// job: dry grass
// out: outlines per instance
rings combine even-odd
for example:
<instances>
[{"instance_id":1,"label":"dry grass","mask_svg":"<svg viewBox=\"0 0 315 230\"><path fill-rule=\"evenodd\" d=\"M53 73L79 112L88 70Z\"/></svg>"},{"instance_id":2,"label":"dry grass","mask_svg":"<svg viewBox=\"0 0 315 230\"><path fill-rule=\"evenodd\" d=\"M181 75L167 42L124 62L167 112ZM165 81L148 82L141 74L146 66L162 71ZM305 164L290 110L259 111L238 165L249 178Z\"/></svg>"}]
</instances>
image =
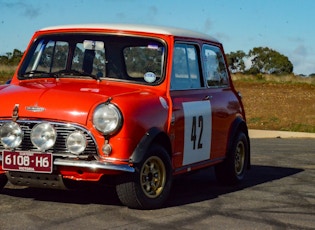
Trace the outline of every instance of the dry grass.
<instances>
[{"instance_id":1,"label":"dry grass","mask_svg":"<svg viewBox=\"0 0 315 230\"><path fill-rule=\"evenodd\" d=\"M267 82L286 83L294 83L294 84L298 83L315 84L315 77L302 77L294 75L295 74L281 76L271 75L266 74L262 75L263 74L253 75L234 74L233 73L232 78L235 81L239 81L239 80L243 81L258 82Z\"/></svg>"},{"instance_id":2,"label":"dry grass","mask_svg":"<svg viewBox=\"0 0 315 230\"><path fill-rule=\"evenodd\" d=\"M288 81L277 79L283 77L276 77L268 76L269 79L264 79L260 81L237 78L233 76L235 88L243 94L243 102L246 110L248 126L253 129L278 130L291 131L310 132L315 133L315 89L314 78L304 79L299 78L300 81L292 80L291 76L287 77Z\"/></svg>"},{"instance_id":3,"label":"dry grass","mask_svg":"<svg viewBox=\"0 0 315 230\"><path fill-rule=\"evenodd\" d=\"M10 66L4 65L0 65L0 84L3 84L4 83L11 78L12 78L13 75L16 69L16 66Z\"/></svg>"}]
</instances>

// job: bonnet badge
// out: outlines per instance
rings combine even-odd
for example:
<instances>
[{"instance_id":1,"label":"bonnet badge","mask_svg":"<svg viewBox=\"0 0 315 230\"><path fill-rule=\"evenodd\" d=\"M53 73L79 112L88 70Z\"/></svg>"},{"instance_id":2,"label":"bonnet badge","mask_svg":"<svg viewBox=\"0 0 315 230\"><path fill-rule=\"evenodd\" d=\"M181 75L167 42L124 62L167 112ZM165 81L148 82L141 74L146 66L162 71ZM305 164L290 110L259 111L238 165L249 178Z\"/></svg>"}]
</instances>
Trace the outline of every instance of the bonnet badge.
<instances>
[{"instance_id":1,"label":"bonnet badge","mask_svg":"<svg viewBox=\"0 0 315 230\"><path fill-rule=\"evenodd\" d=\"M33 112L41 112L45 110L45 108L37 106L37 105L33 106L26 106L26 110Z\"/></svg>"}]
</instances>

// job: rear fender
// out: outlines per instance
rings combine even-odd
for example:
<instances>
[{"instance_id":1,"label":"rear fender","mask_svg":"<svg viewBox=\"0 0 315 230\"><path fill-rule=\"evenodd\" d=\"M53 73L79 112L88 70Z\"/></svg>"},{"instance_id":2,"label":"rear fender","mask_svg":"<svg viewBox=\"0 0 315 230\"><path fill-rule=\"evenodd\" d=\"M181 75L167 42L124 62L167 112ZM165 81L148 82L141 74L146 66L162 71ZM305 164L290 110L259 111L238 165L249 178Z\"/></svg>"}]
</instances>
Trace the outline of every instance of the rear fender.
<instances>
[{"instance_id":1,"label":"rear fender","mask_svg":"<svg viewBox=\"0 0 315 230\"><path fill-rule=\"evenodd\" d=\"M246 135L248 144L248 152L249 150L247 169L250 169L251 165L250 159L251 154L250 147L250 140L248 132L248 128L245 121L239 117L237 117L232 124L230 130L230 132L227 149L229 150L231 145L232 145L234 139L238 132L242 131Z\"/></svg>"}]
</instances>

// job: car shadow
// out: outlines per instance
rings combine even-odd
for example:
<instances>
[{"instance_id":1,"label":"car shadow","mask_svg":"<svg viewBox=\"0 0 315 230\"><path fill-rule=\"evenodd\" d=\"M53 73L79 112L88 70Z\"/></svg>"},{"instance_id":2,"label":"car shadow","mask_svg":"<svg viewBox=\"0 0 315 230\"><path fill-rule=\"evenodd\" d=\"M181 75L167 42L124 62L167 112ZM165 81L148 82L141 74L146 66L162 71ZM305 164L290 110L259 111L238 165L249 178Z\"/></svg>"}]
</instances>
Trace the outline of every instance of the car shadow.
<instances>
[{"instance_id":1,"label":"car shadow","mask_svg":"<svg viewBox=\"0 0 315 230\"><path fill-rule=\"evenodd\" d=\"M110 205L119 206L123 205L120 202L113 186L111 186L104 188L105 186L86 183L85 186L83 185L76 189L66 190L53 189L39 188L32 188L23 186L23 187L13 185L9 184L3 189L1 193L4 194L15 197L28 198L36 200L43 201L74 204L93 204Z\"/></svg>"},{"instance_id":2,"label":"car shadow","mask_svg":"<svg viewBox=\"0 0 315 230\"><path fill-rule=\"evenodd\" d=\"M214 168L205 169L188 176L187 177L181 176L175 179L172 190L170 198L167 203L167 207L178 206L214 199L222 195L238 191L276 180L278 180L304 171L303 169L283 167L266 166L256 165L252 165L250 170L247 171L246 178L239 184L235 186L226 186L222 185L217 182L215 177Z\"/></svg>"},{"instance_id":3,"label":"car shadow","mask_svg":"<svg viewBox=\"0 0 315 230\"><path fill-rule=\"evenodd\" d=\"M252 187L261 184L284 178L302 172L303 169L283 167L264 166L258 165L252 165L251 170L247 172L245 180L240 184L236 186L224 186L219 184L216 180L213 168L204 169L188 175L179 176L174 179L170 197L163 208L178 206L214 199L222 195ZM116 194L114 187L109 187L90 185L84 189L76 190L60 190L20 187L11 185L7 185L2 191L1 193L9 196L34 199L34 200L65 203L84 204L96 204L122 206Z\"/></svg>"}]
</instances>

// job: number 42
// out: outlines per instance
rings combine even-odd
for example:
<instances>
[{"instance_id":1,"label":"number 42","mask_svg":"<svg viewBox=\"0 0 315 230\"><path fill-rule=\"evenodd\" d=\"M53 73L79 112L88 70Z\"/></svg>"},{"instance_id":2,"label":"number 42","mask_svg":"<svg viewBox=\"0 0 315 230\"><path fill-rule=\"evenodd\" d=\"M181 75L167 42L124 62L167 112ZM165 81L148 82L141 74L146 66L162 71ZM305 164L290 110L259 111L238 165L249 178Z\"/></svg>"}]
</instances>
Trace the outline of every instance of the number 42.
<instances>
[{"instance_id":1,"label":"number 42","mask_svg":"<svg viewBox=\"0 0 315 230\"><path fill-rule=\"evenodd\" d=\"M197 143L197 149L201 149L203 146L201 142L203 130L203 117L201 116L198 117L198 122L196 116L193 116L192 125L191 136L191 140L193 143L193 148L195 151L196 147L196 141ZM197 131L197 127L198 125L199 129ZM198 131L200 132L197 132Z\"/></svg>"}]
</instances>

